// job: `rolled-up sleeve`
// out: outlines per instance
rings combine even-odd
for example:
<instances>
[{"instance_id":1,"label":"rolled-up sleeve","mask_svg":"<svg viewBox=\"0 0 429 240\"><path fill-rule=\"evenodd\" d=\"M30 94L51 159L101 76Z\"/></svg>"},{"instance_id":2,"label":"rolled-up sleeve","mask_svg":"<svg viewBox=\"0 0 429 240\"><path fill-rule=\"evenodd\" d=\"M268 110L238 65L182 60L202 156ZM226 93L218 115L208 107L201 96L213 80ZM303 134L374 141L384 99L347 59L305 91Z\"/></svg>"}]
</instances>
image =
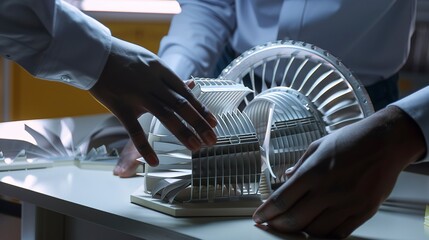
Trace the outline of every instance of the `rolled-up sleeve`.
<instances>
[{"instance_id":1,"label":"rolled-up sleeve","mask_svg":"<svg viewBox=\"0 0 429 240\"><path fill-rule=\"evenodd\" d=\"M109 29L69 4L60 0L1 0L0 5L0 54L4 57L18 63L35 77L47 80L58 81L86 90L92 87L98 79L104 67L111 49L111 35Z\"/></svg>"},{"instance_id":2,"label":"rolled-up sleeve","mask_svg":"<svg viewBox=\"0 0 429 240\"><path fill-rule=\"evenodd\" d=\"M418 162L429 162L429 86L428 86L392 104L400 108L404 111L411 117L412 117L419 126L424 136L426 143L426 156Z\"/></svg>"}]
</instances>

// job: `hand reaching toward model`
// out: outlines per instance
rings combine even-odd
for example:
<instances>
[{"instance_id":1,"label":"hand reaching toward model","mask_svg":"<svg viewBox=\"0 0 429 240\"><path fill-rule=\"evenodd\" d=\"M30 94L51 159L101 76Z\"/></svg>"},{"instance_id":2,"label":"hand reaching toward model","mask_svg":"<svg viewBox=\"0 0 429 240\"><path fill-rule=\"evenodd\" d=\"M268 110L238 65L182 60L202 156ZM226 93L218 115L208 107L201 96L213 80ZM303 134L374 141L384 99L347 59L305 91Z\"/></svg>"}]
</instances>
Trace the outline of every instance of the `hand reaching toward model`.
<instances>
[{"instance_id":1,"label":"hand reaching toward model","mask_svg":"<svg viewBox=\"0 0 429 240\"><path fill-rule=\"evenodd\" d=\"M201 147L202 141L209 146L216 142L216 136L212 128L217 124L215 117L193 96L186 84L161 63L157 56L141 47L118 39L113 38L112 49L104 69L97 83L90 89L90 93L102 104L108 108L122 123L128 131L136 149L149 165L154 166L158 165L158 158L146 138L144 131L138 121L139 116L149 111L164 124L185 146L194 151ZM183 124L182 119L189 124L190 128Z\"/></svg>"}]
</instances>

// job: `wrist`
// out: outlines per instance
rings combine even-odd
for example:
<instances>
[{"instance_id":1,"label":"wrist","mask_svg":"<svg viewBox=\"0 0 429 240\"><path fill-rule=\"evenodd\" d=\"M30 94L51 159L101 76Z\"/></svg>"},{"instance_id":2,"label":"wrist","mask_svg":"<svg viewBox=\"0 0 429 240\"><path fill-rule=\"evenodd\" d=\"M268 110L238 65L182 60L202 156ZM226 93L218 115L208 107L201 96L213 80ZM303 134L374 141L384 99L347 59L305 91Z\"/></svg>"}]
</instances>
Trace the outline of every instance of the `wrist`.
<instances>
[{"instance_id":1,"label":"wrist","mask_svg":"<svg viewBox=\"0 0 429 240\"><path fill-rule=\"evenodd\" d=\"M422 159L425 155L426 149L425 139L419 125L405 112L397 106L391 105L374 114L376 118L381 118L381 122L385 123L388 138L386 141L395 143L391 147L387 148L387 151L393 151L397 157L395 157L402 168L404 168L410 164Z\"/></svg>"}]
</instances>

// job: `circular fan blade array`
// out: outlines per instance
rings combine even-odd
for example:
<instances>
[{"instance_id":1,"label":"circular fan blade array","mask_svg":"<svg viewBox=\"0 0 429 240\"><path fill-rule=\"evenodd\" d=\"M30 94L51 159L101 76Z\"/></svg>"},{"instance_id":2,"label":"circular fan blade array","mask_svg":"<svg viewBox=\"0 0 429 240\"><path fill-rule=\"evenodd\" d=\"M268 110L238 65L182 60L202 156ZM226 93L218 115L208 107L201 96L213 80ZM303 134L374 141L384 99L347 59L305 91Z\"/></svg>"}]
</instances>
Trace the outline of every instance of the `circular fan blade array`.
<instances>
[{"instance_id":1,"label":"circular fan blade array","mask_svg":"<svg viewBox=\"0 0 429 240\"><path fill-rule=\"evenodd\" d=\"M249 103L255 96L268 89L279 86L289 87L303 94L320 114L325 124L328 133L366 117L373 113L373 107L366 91L362 85L342 63L328 52L313 45L295 41L279 41L257 46L245 52L224 69L218 78L231 80L242 83L254 91L253 95L249 94L245 100L245 104Z\"/></svg>"}]
</instances>

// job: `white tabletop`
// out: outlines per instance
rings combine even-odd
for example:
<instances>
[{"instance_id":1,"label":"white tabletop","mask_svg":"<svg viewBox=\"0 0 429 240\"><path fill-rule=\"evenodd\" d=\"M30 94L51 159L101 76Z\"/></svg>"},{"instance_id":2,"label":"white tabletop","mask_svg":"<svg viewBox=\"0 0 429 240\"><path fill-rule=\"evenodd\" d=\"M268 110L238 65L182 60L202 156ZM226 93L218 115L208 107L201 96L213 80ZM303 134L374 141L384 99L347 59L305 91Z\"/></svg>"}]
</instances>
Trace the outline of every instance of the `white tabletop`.
<instances>
[{"instance_id":1,"label":"white tabletop","mask_svg":"<svg viewBox=\"0 0 429 240\"><path fill-rule=\"evenodd\" d=\"M90 221L131 235L148 239L239 239L243 236L247 239L304 239L296 235L282 235L269 232L256 227L250 217L212 217L176 218L130 203L130 195L143 184L143 178L139 177L127 179L122 179L112 175L111 171L81 169L75 166L57 166L51 168L4 172L0 172L0 195L4 195L17 198L44 208L73 217ZM411 212L387 209L381 210L371 219L353 233L352 239L422 239L429 238L429 233L425 233L423 211Z\"/></svg>"}]
</instances>

